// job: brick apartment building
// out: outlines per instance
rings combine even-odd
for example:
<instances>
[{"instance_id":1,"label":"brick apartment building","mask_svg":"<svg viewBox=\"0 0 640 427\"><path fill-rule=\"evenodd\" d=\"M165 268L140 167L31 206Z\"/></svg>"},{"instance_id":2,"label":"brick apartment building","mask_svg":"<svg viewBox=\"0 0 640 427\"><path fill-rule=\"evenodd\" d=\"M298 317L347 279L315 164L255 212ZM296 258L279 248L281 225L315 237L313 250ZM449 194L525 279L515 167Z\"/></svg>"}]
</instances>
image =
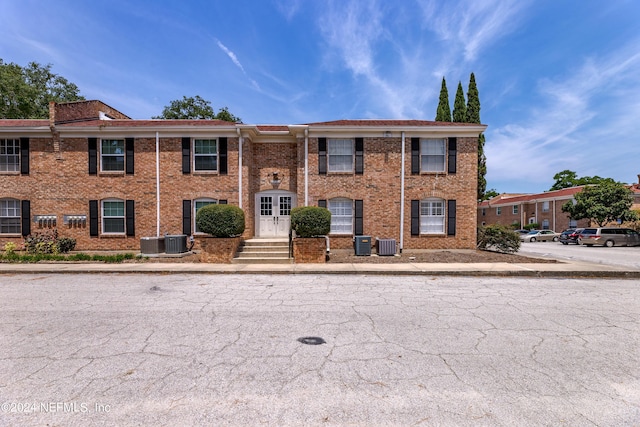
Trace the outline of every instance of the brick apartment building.
<instances>
[{"instance_id":1,"label":"brick apartment building","mask_svg":"<svg viewBox=\"0 0 640 427\"><path fill-rule=\"evenodd\" d=\"M478 226L499 224L521 228L525 225L536 223L540 229L550 229L558 232L568 228L589 227L589 219L576 220L571 219L567 213L562 212L562 205L574 199L575 194L583 190L583 185L559 190L535 194L518 194L512 195L504 194L478 204Z\"/></svg>"},{"instance_id":2,"label":"brick apartment building","mask_svg":"<svg viewBox=\"0 0 640 427\"><path fill-rule=\"evenodd\" d=\"M401 249L476 248L477 137L487 126L481 125L410 120L347 120L297 125L250 125L211 120L134 120L97 100L50 105L49 120L0 120L0 248L9 240L20 244L24 236L55 227L61 236L76 238L78 250L139 250L141 237L198 233L195 223L195 211L208 203L230 203L244 209L246 220L245 238L288 236L290 209L296 206L321 205L332 211L331 248L351 248L354 234L397 239Z\"/></svg>"}]
</instances>

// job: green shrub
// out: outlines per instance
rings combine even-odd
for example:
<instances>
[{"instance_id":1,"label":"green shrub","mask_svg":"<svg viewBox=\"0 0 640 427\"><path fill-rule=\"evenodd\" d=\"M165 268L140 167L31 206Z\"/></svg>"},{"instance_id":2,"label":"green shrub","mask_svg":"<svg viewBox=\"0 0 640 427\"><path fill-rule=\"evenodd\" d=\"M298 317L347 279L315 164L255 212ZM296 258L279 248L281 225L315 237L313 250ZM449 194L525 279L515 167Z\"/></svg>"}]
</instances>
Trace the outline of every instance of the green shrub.
<instances>
[{"instance_id":1,"label":"green shrub","mask_svg":"<svg viewBox=\"0 0 640 427\"><path fill-rule=\"evenodd\" d=\"M539 224L537 223L531 223L533 224L528 224L523 227L523 229L531 231L539 228Z\"/></svg>"},{"instance_id":2,"label":"green shrub","mask_svg":"<svg viewBox=\"0 0 640 427\"><path fill-rule=\"evenodd\" d=\"M241 235L244 231L245 227L245 219L244 212L237 206L222 204L211 204L203 207L198 210L196 216L196 223L199 230L215 237L233 237Z\"/></svg>"},{"instance_id":3,"label":"green shrub","mask_svg":"<svg viewBox=\"0 0 640 427\"><path fill-rule=\"evenodd\" d=\"M62 237L63 238L58 238L56 242L57 248L59 253L67 253L71 251L75 248L76 244L76 239L72 238Z\"/></svg>"},{"instance_id":4,"label":"green shrub","mask_svg":"<svg viewBox=\"0 0 640 427\"><path fill-rule=\"evenodd\" d=\"M519 234L507 227L502 225L490 225L490 226L478 228L478 239L477 248L484 250L493 250L504 253L513 253L519 250L521 243Z\"/></svg>"},{"instance_id":5,"label":"green shrub","mask_svg":"<svg viewBox=\"0 0 640 427\"><path fill-rule=\"evenodd\" d=\"M299 237L308 237L323 236L329 234L331 226L331 214L329 210L325 208L312 206L307 206L305 207L296 207L291 210L291 226Z\"/></svg>"}]
</instances>

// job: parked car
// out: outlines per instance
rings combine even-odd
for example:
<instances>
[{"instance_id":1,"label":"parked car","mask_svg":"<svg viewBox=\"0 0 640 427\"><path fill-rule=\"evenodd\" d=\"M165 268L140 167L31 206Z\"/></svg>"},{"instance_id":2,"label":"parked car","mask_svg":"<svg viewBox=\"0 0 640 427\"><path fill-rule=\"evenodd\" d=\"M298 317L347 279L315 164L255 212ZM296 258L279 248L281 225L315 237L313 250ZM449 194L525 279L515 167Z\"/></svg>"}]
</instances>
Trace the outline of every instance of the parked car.
<instances>
[{"instance_id":1,"label":"parked car","mask_svg":"<svg viewBox=\"0 0 640 427\"><path fill-rule=\"evenodd\" d=\"M520 236L520 240L523 242L549 241L557 242L559 239L560 233L557 233L551 230L532 230L527 234Z\"/></svg>"},{"instance_id":2,"label":"parked car","mask_svg":"<svg viewBox=\"0 0 640 427\"><path fill-rule=\"evenodd\" d=\"M586 246L604 246L608 247L617 246L636 246L640 245L640 235L637 231L627 228L601 227L599 228L585 228L580 234L579 243Z\"/></svg>"},{"instance_id":3,"label":"parked car","mask_svg":"<svg viewBox=\"0 0 640 427\"><path fill-rule=\"evenodd\" d=\"M578 240L581 232L585 229L583 228L577 228L575 229L568 229L563 231L560 235L559 240L563 245L567 245L570 243L579 244Z\"/></svg>"},{"instance_id":4,"label":"parked car","mask_svg":"<svg viewBox=\"0 0 640 427\"><path fill-rule=\"evenodd\" d=\"M523 229L519 229L517 230L513 230L517 233L521 235L528 234L530 230Z\"/></svg>"}]
</instances>

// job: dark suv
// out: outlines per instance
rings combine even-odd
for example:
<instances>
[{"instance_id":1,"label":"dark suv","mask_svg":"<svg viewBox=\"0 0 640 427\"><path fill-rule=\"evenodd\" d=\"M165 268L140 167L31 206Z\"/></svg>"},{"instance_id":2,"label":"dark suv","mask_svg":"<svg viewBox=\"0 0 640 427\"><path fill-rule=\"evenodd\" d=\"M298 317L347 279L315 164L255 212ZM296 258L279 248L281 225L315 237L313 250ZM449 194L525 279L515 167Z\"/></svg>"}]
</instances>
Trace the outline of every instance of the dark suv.
<instances>
[{"instance_id":1,"label":"dark suv","mask_svg":"<svg viewBox=\"0 0 640 427\"><path fill-rule=\"evenodd\" d=\"M567 245L570 243L577 244L575 245L579 244L578 239L580 235L580 233L585 229L583 228L579 228L575 229L568 229L562 232L560 236L559 240L563 245Z\"/></svg>"}]
</instances>

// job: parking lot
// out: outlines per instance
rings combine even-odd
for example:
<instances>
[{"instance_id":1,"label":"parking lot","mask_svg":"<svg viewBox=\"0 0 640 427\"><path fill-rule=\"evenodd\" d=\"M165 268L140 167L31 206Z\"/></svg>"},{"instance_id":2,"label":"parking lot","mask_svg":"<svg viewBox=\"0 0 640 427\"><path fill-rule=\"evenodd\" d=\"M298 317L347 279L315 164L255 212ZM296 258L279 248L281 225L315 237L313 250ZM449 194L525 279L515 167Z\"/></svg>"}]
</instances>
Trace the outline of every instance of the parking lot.
<instances>
[{"instance_id":1,"label":"parking lot","mask_svg":"<svg viewBox=\"0 0 640 427\"><path fill-rule=\"evenodd\" d=\"M605 426L640 425L640 288L635 280L345 275L268 275L22 274L0 276L0 385L2 409L0 425L40 426L147 425L290 425L333 426L432 425L453 426L594 425Z\"/></svg>"},{"instance_id":2,"label":"parking lot","mask_svg":"<svg viewBox=\"0 0 640 427\"><path fill-rule=\"evenodd\" d=\"M622 266L636 269L640 269L640 246L632 247L619 247L615 246L610 248L599 246L590 247L572 244L564 245L558 242L523 242L519 253L524 255L541 256L555 258L561 260L567 260L584 261L599 264Z\"/></svg>"}]
</instances>

